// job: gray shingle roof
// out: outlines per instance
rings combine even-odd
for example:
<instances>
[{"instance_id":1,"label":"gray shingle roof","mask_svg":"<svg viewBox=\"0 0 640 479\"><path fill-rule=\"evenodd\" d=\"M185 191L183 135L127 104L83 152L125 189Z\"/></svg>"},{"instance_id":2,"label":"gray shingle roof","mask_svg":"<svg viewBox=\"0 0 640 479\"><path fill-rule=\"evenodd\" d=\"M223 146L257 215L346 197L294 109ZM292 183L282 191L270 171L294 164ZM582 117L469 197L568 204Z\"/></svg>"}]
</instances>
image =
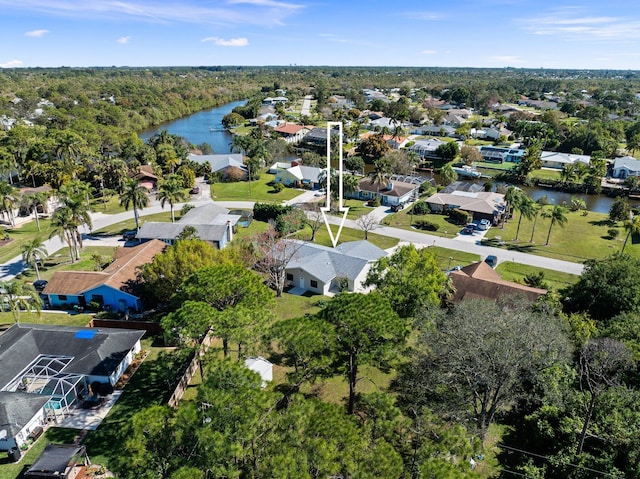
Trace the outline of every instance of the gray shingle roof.
<instances>
[{"instance_id":1,"label":"gray shingle roof","mask_svg":"<svg viewBox=\"0 0 640 479\"><path fill-rule=\"evenodd\" d=\"M64 373L73 373L85 375L107 376L111 374L137 342L144 335L144 331L134 330L85 328L17 323L0 335L0 389L8 383L40 354L47 355L70 356L74 358L65 369ZM88 331L94 335L86 339L76 337L77 331Z\"/></svg>"},{"instance_id":2,"label":"gray shingle roof","mask_svg":"<svg viewBox=\"0 0 640 479\"><path fill-rule=\"evenodd\" d=\"M228 214L230 210L215 204L209 203L189 210L185 215L180 218L179 223L192 225L199 224L212 224L212 222L216 216L221 215Z\"/></svg>"},{"instance_id":3,"label":"gray shingle roof","mask_svg":"<svg viewBox=\"0 0 640 479\"><path fill-rule=\"evenodd\" d=\"M8 392L0 391L0 431L4 429L7 433L6 438L14 437L35 415L38 411L42 409L49 399L49 396L38 395L20 392Z\"/></svg>"},{"instance_id":4,"label":"gray shingle roof","mask_svg":"<svg viewBox=\"0 0 640 479\"><path fill-rule=\"evenodd\" d=\"M370 261L374 261L386 255L385 251L378 248L367 241L362 241L343 243L336 249L295 240L299 247L287 265L287 269L300 268L308 274L325 283L336 277L346 277L353 280L358 276Z\"/></svg>"}]
</instances>

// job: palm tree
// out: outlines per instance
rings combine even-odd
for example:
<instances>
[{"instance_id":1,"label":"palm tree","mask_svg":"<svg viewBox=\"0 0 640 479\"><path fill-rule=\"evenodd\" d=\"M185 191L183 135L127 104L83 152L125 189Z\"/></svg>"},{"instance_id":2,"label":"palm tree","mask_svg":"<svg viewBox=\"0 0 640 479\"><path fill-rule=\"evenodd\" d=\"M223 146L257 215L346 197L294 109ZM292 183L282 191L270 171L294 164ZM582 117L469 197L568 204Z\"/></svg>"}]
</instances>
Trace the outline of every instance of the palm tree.
<instances>
[{"instance_id":1,"label":"palm tree","mask_svg":"<svg viewBox=\"0 0 640 479\"><path fill-rule=\"evenodd\" d=\"M34 309L40 314L41 312L42 301L37 291L30 284L24 283L20 283L15 281L1 283L3 302L8 304L16 323L19 323L19 316L21 309L29 310Z\"/></svg>"},{"instance_id":2,"label":"palm tree","mask_svg":"<svg viewBox=\"0 0 640 479\"><path fill-rule=\"evenodd\" d=\"M369 175L371 185L377 184L377 191L379 197L380 188L381 184L384 184L386 188L386 183L391 173L391 164L389 160L383 157L377 160L373 163L373 169Z\"/></svg>"},{"instance_id":3,"label":"palm tree","mask_svg":"<svg viewBox=\"0 0 640 479\"><path fill-rule=\"evenodd\" d=\"M538 217L544 206L548 204L548 199L546 195L540 198L535 202L533 215L534 221L532 228L531 238L529 242L531 243L533 242L536 225Z\"/></svg>"},{"instance_id":4,"label":"palm tree","mask_svg":"<svg viewBox=\"0 0 640 479\"><path fill-rule=\"evenodd\" d=\"M543 217L551 219L550 225L545 246L549 245L550 236L552 228L557 223L560 227L564 227L568 221L567 217L565 216L566 210L563 206L555 205L551 211L545 211L542 213Z\"/></svg>"},{"instance_id":5,"label":"palm tree","mask_svg":"<svg viewBox=\"0 0 640 479\"><path fill-rule=\"evenodd\" d=\"M125 184L121 194L119 203L127 210L131 205L133 208L137 231L139 228L139 217L138 210L147 207L150 201L146 189L138 184L137 180L133 179L129 179Z\"/></svg>"},{"instance_id":6,"label":"palm tree","mask_svg":"<svg viewBox=\"0 0 640 479\"><path fill-rule=\"evenodd\" d=\"M631 213L629 219L625 221L624 226L627 231L627 234L622 248L621 253L624 253L625 248L629 239L632 235L640 233L640 216L635 216Z\"/></svg>"},{"instance_id":7,"label":"palm tree","mask_svg":"<svg viewBox=\"0 0 640 479\"><path fill-rule=\"evenodd\" d=\"M170 175L167 179L159 182L158 188L157 199L160 200L161 207L164 208L165 203L168 202L170 206L172 222L175 222L174 211L174 204L183 201L187 198L187 196L181 184L181 178L176 175Z\"/></svg>"},{"instance_id":8,"label":"palm tree","mask_svg":"<svg viewBox=\"0 0 640 479\"><path fill-rule=\"evenodd\" d=\"M14 211L15 206L18 201L18 190L11 185L6 181L2 180L4 181L0 181L0 211L7 216L7 218L12 226L15 226L15 222Z\"/></svg>"},{"instance_id":9,"label":"palm tree","mask_svg":"<svg viewBox=\"0 0 640 479\"><path fill-rule=\"evenodd\" d=\"M502 226L502 228L507 221L512 215L513 210L518 208L518 206L521 201L523 194L521 189L514 186L510 186L507 190L505 194L504 198L507 204L505 215Z\"/></svg>"},{"instance_id":10,"label":"palm tree","mask_svg":"<svg viewBox=\"0 0 640 479\"><path fill-rule=\"evenodd\" d=\"M41 231L40 219L38 211L38 207L46 205L48 197L47 193L41 192L36 193L32 193L24 196L22 200L24 205L31 211L33 212L35 218L38 231Z\"/></svg>"},{"instance_id":11,"label":"palm tree","mask_svg":"<svg viewBox=\"0 0 640 479\"><path fill-rule=\"evenodd\" d=\"M450 184L458 179L458 175L455 171L450 164L445 164L440 170L441 183L446 186Z\"/></svg>"},{"instance_id":12,"label":"palm tree","mask_svg":"<svg viewBox=\"0 0 640 479\"><path fill-rule=\"evenodd\" d=\"M518 240L521 223L523 217L529 220L533 218L536 213L536 203L529 197L525 195L522 195L520 202L517 207L520 213L520 216L518 221L517 230L515 238L516 242Z\"/></svg>"},{"instance_id":13,"label":"palm tree","mask_svg":"<svg viewBox=\"0 0 640 479\"><path fill-rule=\"evenodd\" d=\"M74 262L79 256L77 245L77 237L75 234L75 226L73 222L72 213L71 209L67 206L63 206L56 209L52 215L51 220L51 224L52 230L49 238L57 236L68 244L71 262Z\"/></svg>"},{"instance_id":14,"label":"palm tree","mask_svg":"<svg viewBox=\"0 0 640 479\"><path fill-rule=\"evenodd\" d=\"M24 262L33 266L38 280L41 279L39 273L38 262L49 256L47 250L43 243L39 237L35 237L34 239L24 244L21 249L22 253L22 258Z\"/></svg>"}]
</instances>

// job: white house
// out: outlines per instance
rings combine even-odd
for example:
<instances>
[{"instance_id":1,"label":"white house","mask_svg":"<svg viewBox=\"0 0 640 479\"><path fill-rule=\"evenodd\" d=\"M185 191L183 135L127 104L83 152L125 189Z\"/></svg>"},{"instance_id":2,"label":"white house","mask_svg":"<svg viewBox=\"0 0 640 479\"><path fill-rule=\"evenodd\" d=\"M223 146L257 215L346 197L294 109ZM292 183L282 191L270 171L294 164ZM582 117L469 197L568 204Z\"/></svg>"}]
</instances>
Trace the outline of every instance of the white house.
<instances>
[{"instance_id":1,"label":"white house","mask_svg":"<svg viewBox=\"0 0 640 479\"><path fill-rule=\"evenodd\" d=\"M540 159L542 167L557 169L561 169L566 165L572 165L579 162L587 166L590 164L591 157L587 155L570 154L566 153L547 151L542 151Z\"/></svg>"},{"instance_id":2,"label":"white house","mask_svg":"<svg viewBox=\"0 0 640 479\"><path fill-rule=\"evenodd\" d=\"M640 161L630 156L615 158L612 170L612 177L615 178L625 179L630 176L640 176Z\"/></svg>"},{"instance_id":3,"label":"white house","mask_svg":"<svg viewBox=\"0 0 640 479\"><path fill-rule=\"evenodd\" d=\"M277 171L275 181L285 185L294 187L316 189L320 187L319 182L319 176L323 169L315 167L298 165Z\"/></svg>"},{"instance_id":4,"label":"white house","mask_svg":"<svg viewBox=\"0 0 640 479\"><path fill-rule=\"evenodd\" d=\"M444 144L447 142L436 138L431 139L423 140L418 140L408 149L415 152L421 157L424 158L437 158L436 150L437 150L439 146Z\"/></svg>"},{"instance_id":5,"label":"white house","mask_svg":"<svg viewBox=\"0 0 640 479\"><path fill-rule=\"evenodd\" d=\"M303 290L325 295L331 295L340 291L343 286L350 292L362 292L366 290L363 285L371 265L376 261L388 253L365 240L343 243L335 248L326 247L311 243L307 243L297 240L285 240L292 242L297 249L286 266L286 278L288 285Z\"/></svg>"},{"instance_id":6,"label":"white house","mask_svg":"<svg viewBox=\"0 0 640 479\"><path fill-rule=\"evenodd\" d=\"M262 356L254 357L252 356L245 359L245 366L249 369L259 374L262 380L262 387L265 388L268 382L273 381L273 364Z\"/></svg>"}]
</instances>

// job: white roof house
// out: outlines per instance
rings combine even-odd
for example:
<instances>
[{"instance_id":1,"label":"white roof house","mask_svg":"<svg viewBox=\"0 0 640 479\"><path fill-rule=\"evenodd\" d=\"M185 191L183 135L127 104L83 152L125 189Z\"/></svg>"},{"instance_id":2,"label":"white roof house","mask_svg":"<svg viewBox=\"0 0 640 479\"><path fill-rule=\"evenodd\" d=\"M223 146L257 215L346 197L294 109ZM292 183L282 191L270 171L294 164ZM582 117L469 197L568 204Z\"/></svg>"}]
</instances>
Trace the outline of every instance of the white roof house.
<instances>
[{"instance_id":1,"label":"white roof house","mask_svg":"<svg viewBox=\"0 0 640 479\"><path fill-rule=\"evenodd\" d=\"M322 170L321 168L298 165L292 167L280 170L276 173L276 177L275 181L280 182L288 186L306 187L315 188L319 187L319 177Z\"/></svg>"},{"instance_id":2,"label":"white roof house","mask_svg":"<svg viewBox=\"0 0 640 479\"><path fill-rule=\"evenodd\" d=\"M271 382L273 379L273 364L269 361L263 357L259 356L255 357L249 357L245 359L245 366L249 369L259 374L262 380L262 387L265 388L267 384L267 382Z\"/></svg>"},{"instance_id":3,"label":"white roof house","mask_svg":"<svg viewBox=\"0 0 640 479\"><path fill-rule=\"evenodd\" d=\"M640 176L640 161L630 156L615 158L612 171L612 177L617 178L625 179L630 176Z\"/></svg>"},{"instance_id":4,"label":"white roof house","mask_svg":"<svg viewBox=\"0 0 640 479\"><path fill-rule=\"evenodd\" d=\"M566 165L578 163L582 163L587 166L590 164L591 157L587 155L570 154L566 153L547 151L542 151L540 159L542 167L558 169L562 169Z\"/></svg>"},{"instance_id":5,"label":"white roof house","mask_svg":"<svg viewBox=\"0 0 640 479\"><path fill-rule=\"evenodd\" d=\"M335 248L326 247L296 240L288 240L298 248L286 266L287 283L293 287L321 294L328 295L338 292L343 280L349 292L362 292L366 290L362 285L370 268L373 263L387 254L385 251L365 240L343 243Z\"/></svg>"},{"instance_id":6,"label":"white roof house","mask_svg":"<svg viewBox=\"0 0 640 479\"><path fill-rule=\"evenodd\" d=\"M200 164L209 163L211 166L211 172L213 173L224 170L229 167L236 167L246 171L246 167L243 162L243 154L223 154L201 155L190 154L188 156L189 160Z\"/></svg>"}]
</instances>

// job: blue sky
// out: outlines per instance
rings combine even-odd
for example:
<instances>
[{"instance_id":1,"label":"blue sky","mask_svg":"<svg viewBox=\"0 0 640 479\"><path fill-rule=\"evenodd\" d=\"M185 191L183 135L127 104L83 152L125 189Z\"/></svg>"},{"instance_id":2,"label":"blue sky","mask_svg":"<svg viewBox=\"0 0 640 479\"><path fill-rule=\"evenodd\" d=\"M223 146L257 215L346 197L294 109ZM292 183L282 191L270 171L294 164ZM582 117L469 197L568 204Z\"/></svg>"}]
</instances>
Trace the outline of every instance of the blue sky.
<instances>
[{"instance_id":1,"label":"blue sky","mask_svg":"<svg viewBox=\"0 0 640 479\"><path fill-rule=\"evenodd\" d=\"M437 2L426 0L178 0L0 0L0 67L257 65L426 66L624 69L640 69L640 2L636 0L596 0L577 2L562 0L453 0Z\"/></svg>"}]
</instances>

